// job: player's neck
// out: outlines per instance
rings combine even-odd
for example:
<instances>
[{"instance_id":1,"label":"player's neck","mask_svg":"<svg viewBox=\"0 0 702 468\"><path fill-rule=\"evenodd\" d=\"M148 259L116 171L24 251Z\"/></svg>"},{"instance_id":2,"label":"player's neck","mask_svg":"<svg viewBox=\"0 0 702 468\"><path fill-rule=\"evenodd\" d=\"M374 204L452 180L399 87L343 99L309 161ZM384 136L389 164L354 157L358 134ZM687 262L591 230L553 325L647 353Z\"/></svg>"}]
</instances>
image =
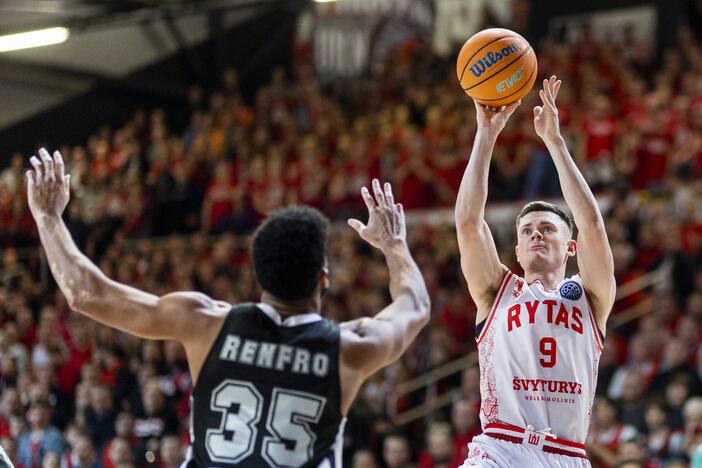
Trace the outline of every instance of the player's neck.
<instances>
[{"instance_id":1,"label":"player's neck","mask_svg":"<svg viewBox=\"0 0 702 468\"><path fill-rule=\"evenodd\" d=\"M528 284L538 280L542 284L545 289L556 289L557 285L564 279L565 275L565 269L560 269L557 271L548 272L544 271L525 271L525 279Z\"/></svg>"},{"instance_id":2,"label":"player's neck","mask_svg":"<svg viewBox=\"0 0 702 468\"><path fill-rule=\"evenodd\" d=\"M261 302L269 305L276 309L280 315L284 317L311 312L320 312L321 301L316 295L310 298L299 300L286 300L280 299L265 291L261 295Z\"/></svg>"}]
</instances>

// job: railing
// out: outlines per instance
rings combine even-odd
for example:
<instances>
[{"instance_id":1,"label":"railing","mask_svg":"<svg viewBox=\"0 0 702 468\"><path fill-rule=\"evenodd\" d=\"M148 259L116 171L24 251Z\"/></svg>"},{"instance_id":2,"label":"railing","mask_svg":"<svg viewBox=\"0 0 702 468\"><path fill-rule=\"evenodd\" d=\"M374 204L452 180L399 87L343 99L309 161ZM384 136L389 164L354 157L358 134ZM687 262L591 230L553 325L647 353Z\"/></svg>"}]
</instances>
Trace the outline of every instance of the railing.
<instances>
[{"instance_id":1,"label":"railing","mask_svg":"<svg viewBox=\"0 0 702 468\"><path fill-rule=\"evenodd\" d=\"M424 417L452 403L455 398L455 391L451 390L437 395L436 385L439 380L464 370L478 362L478 351L473 351L463 356L444 364L413 379L398 384L393 390L390 397L389 406L391 413L395 411L399 398L409 393L425 388L427 397L424 402L399 414L390 414L393 423L398 426L402 426L420 418ZM617 301L630 296L650 287L661 284L668 272L662 268L641 276L618 287L616 297ZM652 311L654 302L653 298L647 298L642 301L626 309L610 319L609 327L616 328L632 321Z\"/></svg>"}]
</instances>

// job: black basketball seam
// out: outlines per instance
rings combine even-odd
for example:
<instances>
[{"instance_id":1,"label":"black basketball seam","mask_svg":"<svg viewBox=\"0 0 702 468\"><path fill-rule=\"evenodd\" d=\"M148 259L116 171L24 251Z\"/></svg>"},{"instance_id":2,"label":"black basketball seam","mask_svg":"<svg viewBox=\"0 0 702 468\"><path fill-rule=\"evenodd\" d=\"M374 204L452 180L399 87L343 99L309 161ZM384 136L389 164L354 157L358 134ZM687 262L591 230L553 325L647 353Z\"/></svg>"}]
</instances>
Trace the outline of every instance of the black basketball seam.
<instances>
[{"instance_id":1,"label":"black basketball seam","mask_svg":"<svg viewBox=\"0 0 702 468\"><path fill-rule=\"evenodd\" d=\"M512 93L508 95L493 99L483 99L477 98L475 99L481 102L488 101L494 101L504 99L509 97L515 94L521 90L526 84L532 76L534 73L537 67L537 65L536 60L529 75L520 88L519 88Z\"/></svg>"},{"instance_id":2,"label":"black basketball seam","mask_svg":"<svg viewBox=\"0 0 702 468\"><path fill-rule=\"evenodd\" d=\"M476 51L474 53L465 63L459 79L459 82L461 82L463 77L465 73L465 69L466 69L468 65L479 52L489 45L499 40L506 38L513 37L518 37L514 35L505 35L507 36L502 36L495 39L485 44L480 48Z\"/></svg>"},{"instance_id":3,"label":"black basketball seam","mask_svg":"<svg viewBox=\"0 0 702 468\"><path fill-rule=\"evenodd\" d=\"M530 45L529 47L512 61L500 69L496 71L491 75L485 78L481 81L469 87L465 88L462 89L465 91L467 91L483 83L502 71L510 66L524 55L533 49Z\"/></svg>"}]
</instances>

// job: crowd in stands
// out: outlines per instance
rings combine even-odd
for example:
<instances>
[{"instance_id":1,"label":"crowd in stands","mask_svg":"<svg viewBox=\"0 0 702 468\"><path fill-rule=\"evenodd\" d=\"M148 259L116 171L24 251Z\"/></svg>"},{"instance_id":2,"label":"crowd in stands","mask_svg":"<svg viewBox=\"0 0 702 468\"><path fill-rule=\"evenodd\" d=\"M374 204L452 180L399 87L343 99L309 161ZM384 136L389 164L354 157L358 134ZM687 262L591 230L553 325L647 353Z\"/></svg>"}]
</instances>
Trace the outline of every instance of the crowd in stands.
<instances>
[{"instance_id":1,"label":"crowd in stands","mask_svg":"<svg viewBox=\"0 0 702 468\"><path fill-rule=\"evenodd\" d=\"M247 235L268 212L293 202L315 206L337 221L365 214L358 191L375 176L393 183L397 198L408 211L453 207L476 127L473 104L458 88L452 65L418 44L409 44L372 70L372 77L342 86L319 84L309 63L302 61L287 72L278 68L249 104L240 96L236 71L230 68L223 75L222 88L209 96L193 86L189 101L190 122L183 132L172 129L164 111L139 112L118 128L103 127L79 146L61 148L71 177L72 197L65 218L78 246L110 277L157 294L194 289L229 302L256 300L259 294L249 261ZM702 206L699 198L702 161L702 45L684 30L677 48L665 51L657 68L644 42L624 49L584 34L578 43L565 45L545 40L538 44L539 70L564 80L558 99L562 131L593 189L609 203L605 216L619 285L654 271L665 271L663 282L618 301L610 321L587 445L595 467L686 467L702 442L702 327L702 270ZM23 178L28 156L16 154L0 176L0 238L2 269L0 304L0 442L18 467L175 467L183 460L189 430L189 398L192 388L182 347L178 343L139 340L71 313L38 255L36 230L27 207ZM474 366L439 382L440 390L456 393L452 403L423 421L396 428L390 416L424 400L422 391L391 399L393 386L474 350L475 310L461 276L454 227L419 222L409 227L409 243L429 288L434 310L431 324L400 361L375 375L362 390L346 425L346 459L352 467L455 467L464 461L467 442L479 432L479 370ZM501 135L493 156L489 202L509 202L560 195L557 177L548 153L533 132L532 110L537 93L529 94ZM382 258L345 226L335 226L328 242L332 287L324 303L324 315L340 321L376 313L388 302L387 271ZM499 244L502 261L519 273L512 243ZM640 319L625 321L632 305L651 303Z\"/></svg>"}]
</instances>

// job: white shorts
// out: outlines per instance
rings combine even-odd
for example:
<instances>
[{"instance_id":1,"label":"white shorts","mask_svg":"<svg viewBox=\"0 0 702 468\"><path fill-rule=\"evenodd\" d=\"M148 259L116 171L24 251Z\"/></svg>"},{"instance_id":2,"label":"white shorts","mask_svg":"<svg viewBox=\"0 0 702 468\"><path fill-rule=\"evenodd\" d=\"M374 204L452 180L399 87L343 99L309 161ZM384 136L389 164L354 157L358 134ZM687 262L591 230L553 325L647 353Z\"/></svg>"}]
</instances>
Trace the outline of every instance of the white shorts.
<instances>
[{"instance_id":1,"label":"white shorts","mask_svg":"<svg viewBox=\"0 0 702 468\"><path fill-rule=\"evenodd\" d=\"M532 446L515 443L498 439L483 434L473 438L472 442L468 444L468 457L460 468L500 468L523 467L592 468L588 459L545 452Z\"/></svg>"}]
</instances>

